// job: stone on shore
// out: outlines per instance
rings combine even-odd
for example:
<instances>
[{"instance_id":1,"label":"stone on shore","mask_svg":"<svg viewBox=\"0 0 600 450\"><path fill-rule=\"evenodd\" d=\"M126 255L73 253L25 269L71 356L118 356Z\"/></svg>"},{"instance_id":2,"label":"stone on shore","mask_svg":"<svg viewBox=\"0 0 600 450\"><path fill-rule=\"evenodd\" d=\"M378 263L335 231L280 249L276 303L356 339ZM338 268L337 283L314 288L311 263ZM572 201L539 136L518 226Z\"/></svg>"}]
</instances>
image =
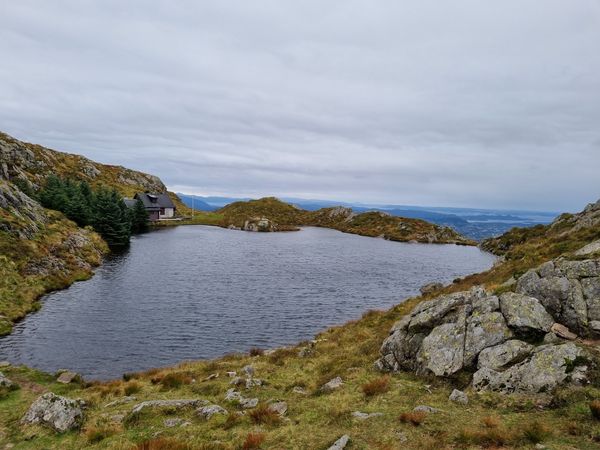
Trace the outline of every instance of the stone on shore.
<instances>
[{"instance_id":1,"label":"stone on shore","mask_svg":"<svg viewBox=\"0 0 600 450\"><path fill-rule=\"evenodd\" d=\"M85 402L78 399L71 399L49 392L38 397L21 420L23 424L38 424L46 426L60 433L80 428L84 420L84 412Z\"/></svg>"}]
</instances>

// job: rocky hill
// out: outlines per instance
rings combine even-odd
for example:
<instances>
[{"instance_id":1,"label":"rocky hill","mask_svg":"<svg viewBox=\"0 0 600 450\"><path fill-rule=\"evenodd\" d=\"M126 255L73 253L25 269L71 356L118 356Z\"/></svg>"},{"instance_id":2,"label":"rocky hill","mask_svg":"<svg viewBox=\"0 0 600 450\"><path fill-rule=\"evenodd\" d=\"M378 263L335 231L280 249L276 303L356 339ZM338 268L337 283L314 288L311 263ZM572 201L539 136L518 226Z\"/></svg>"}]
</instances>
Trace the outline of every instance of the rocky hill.
<instances>
[{"instance_id":1,"label":"rocky hill","mask_svg":"<svg viewBox=\"0 0 600 450\"><path fill-rule=\"evenodd\" d=\"M91 276L93 268L101 262L102 257L108 250L103 240L90 228L80 228L58 212L45 209L35 200L29 196L40 189L49 175L84 180L94 187L103 186L116 189L123 195L131 195L139 191L165 192L167 187L157 177L121 167L99 164L81 156L54 151L41 146L22 142L0 132L0 335L10 332L13 323L38 306L37 299L46 292L68 286L74 281ZM174 199L185 214L187 208L173 195Z\"/></svg>"},{"instance_id":2,"label":"rocky hill","mask_svg":"<svg viewBox=\"0 0 600 450\"><path fill-rule=\"evenodd\" d=\"M158 177L119 166L101 164L79 155L71 154L49 149L39 145L22 142L0 131L0 177L17 185L24 191L30 189L34 191L39 189L50 174L86 181L93 187L105 186L116 189L122 196L132 196L137 192L166 192L167 188ZM179 211L187 213L188 209L175 194L169 193Z\"/></svg>"},{"instance_id":3,"label":"rocky hill","mask_svg":"<svg viewBox=\"0 0 600 450\"><path fill-rule=\"evenodd\" d=\"M404 242L441 243L449 243L465 245L475 245L475 242L463 237L451 228L440 226L418 219L405 218L394 216L378 211L355 213L350 208L342 207L334 207L324 208L314 211L308 211L272 197L256 200L235 202L220 209L216 212L222 216L221 225L225 227L234 228L249 231L289 231L296 230L301 226L314 226L332 228L343 232Z\"/></svg>"}]
</instances>

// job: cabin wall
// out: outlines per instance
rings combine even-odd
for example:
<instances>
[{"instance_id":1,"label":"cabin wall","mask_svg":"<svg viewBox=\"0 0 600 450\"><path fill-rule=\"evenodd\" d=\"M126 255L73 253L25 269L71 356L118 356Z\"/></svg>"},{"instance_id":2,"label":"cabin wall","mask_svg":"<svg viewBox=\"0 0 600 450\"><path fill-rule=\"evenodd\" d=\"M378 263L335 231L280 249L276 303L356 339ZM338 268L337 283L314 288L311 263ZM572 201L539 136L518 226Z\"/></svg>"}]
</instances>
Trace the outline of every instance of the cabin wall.
<instances>
[{"instance_id":1,"label":"cabin wall","mask_svg":"<svg viewBox=\"0 0 600 450\"><path fill-rule=\"evenodd\" d=\"M159 216L160 219L170 218L174 217L174 208L163 208L160 213Z\"/></svg>"}]
</instances>

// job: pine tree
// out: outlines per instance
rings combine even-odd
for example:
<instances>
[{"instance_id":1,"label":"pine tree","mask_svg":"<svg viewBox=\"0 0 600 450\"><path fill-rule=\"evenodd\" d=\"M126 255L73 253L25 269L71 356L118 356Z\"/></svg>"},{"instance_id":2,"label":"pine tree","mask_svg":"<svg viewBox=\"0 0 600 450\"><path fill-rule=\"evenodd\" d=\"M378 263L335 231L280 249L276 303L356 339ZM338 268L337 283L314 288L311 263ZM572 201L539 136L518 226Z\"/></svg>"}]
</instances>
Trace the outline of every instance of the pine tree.
<instances>
[{"instance_id":1,"label":"pine tree","mask_svg":"<svg viewBox=\"0 0 600 450\"><path fill-rule=\"evenodd\" d=\"M76 222L80 226L85 226L90 224L91 220L91 209L87 201L82 192L80 183L76 183L68 180L64 183L64 192L66 192L67 201L63 209L68 218Z\"/></svg>"},{"instance_id":2,"label":"pine tree","mask_svg":"<svg viewBox=\"0 0 600 450\"><path fill-rule=\"evenodd\" d=\"M50 175L46 180L46 184L40 194L40 202L44 207L61 211L66 202L66 196L64 190L64 184L56 175Z\"/></svg>"},{"instance_id":3,"label":"pine tree","mask_svg":"<svg viewBox=\"0 0 600 450\"><path fill-rule=\"evenodd\" d=\"M129 244L130 232L130 223L126 211L126 207L123 201L115 191L109 191L105 189L97 191L94 212L94 221L93 225L96 231L101 234L107 243L112 248L121 248L125 247Z\"/></svg>"},{"instance_id":4,"label":"pine tree","mask_svg":"<svg viewBox=\"0 0 600 450\"><path fill-rule=\"evenodd\" d=\"M149 219L148 214L143 203L140 199L137 199L134 207L131 212L132 214L132 233L139 233L146 232L149 228Z\"/></svg>"}]
</instances>

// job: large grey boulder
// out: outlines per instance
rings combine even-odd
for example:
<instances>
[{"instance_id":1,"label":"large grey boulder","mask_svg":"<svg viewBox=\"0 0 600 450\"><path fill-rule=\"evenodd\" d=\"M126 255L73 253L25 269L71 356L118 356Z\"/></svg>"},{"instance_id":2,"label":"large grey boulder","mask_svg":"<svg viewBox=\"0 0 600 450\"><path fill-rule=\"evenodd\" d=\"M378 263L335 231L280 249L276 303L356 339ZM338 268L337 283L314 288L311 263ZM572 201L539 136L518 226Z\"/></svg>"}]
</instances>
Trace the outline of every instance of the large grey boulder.
<instances>
[{"instance_id":1,"label":"large grey boulder","mask_svg":"<svg viewBox=\"0 0 600 450\"><path fill-rule=\"evenodd\" d=\"M437 376L449 376L459 371L463 366L463 362L465 331L464 323L449 323L440 325L432 330L430 334L424 338L416 360L422 372L431 372Z\"/></svg>"},{"instance_id":2,"label":"large grey boulder","mask_svg":"<svg viewBox=\"0 0 600 450\"><path fill-rule=\"evenodd\" d=\"M532 393L549 392L567 380L570 373L574 371L577 358L583 355L582 350L572 343L557 345L543 345L536 348L531 357L520 363L514 365L503 371L496 370L488 367L483 367L473 374L473 387L478 390L489 390L507 393ZM579 364L580 370L576 373L582 373L583 365Z\"/></svg>"},{"instance_id":3,"label":"large grey boulder","mask_svg":"<svg viewBox=\"0 0 600 450\"><path fill-rule=\"evenodd\" d=\"M579 261L571 261L563 259L559 259L542 264L538 268L530 270L517 280L516 292L537 298L557 322L566 326L577 334L583 336L600 337L590 324L590 322L600 320L600 259L595 259Z\"/></svg>"},{"instance_id":4,"label":"large grey boulder","mask_svg":"<svg viewBox=\"0 0 600 450\"><path fill-rule=\"evenodd\" d=\"M55 431L61 433L71 430L80 428L84 420L84 412L85 402L79 399L75 400L56 395L50 392L42 395L33 403L21 421L24 424L39 424L49 427Z\"/></svg>"},{"instance_id":5,"label":"large grey boulder","mask_svg":"<svg viewBox=\"0 0 600 450\"><path fill-rule=\"evenodd\" d=\"M407 370L419 373L432 373L438 376L450 376L464 368L474 366L478 355L484 348L495 345L511 338L513 334L499 309L499 301L497 297L489 295L481 288L476 288L469 291L446 295L422 303L393 326L390 336L385 340L381 349L381 357L375 365L381 370L388 371Z\"/></svg>"},{"instance_id":6,"label":"large grey boulder","mask_svg":"<svg viewBox=\"0 0 600 450\"><path fill-rule=\"evenodd\" d=\"M487 348L503 342L513 337L513 333L507 325L503 315L497 311L481 314L474 311L467 322L466 335L464 349L464 366L470 367L477 358L481 351Z\"/></svg>"},{"instance_id":7,"label":"large grey boulder","mask_svg":"<svg viewBox=\"0 0 600 450\"><path fill-rule=\"evenodd\" d=\"M530 354L534 347L534 346L519 340L510 340L498 345L484 349L478 356L478 362L477 366L479 369L484 368L499 370L507 366L511 365L524 359Z\"/></svg>"},{"instance_id":8,"label":"large grey boulder","mask_svg":"<svg viewBox=\"0 0 600 450\"><path fill-rule=\"evenodd\" d=\"M554 319L546 310L538 299L524 295L515 293L505 293L500 296L500 308L507 322L509 327L513 329L520 334L527 335L543 335L548 332L554 323Z\"/></svg>"}]
</instances>

